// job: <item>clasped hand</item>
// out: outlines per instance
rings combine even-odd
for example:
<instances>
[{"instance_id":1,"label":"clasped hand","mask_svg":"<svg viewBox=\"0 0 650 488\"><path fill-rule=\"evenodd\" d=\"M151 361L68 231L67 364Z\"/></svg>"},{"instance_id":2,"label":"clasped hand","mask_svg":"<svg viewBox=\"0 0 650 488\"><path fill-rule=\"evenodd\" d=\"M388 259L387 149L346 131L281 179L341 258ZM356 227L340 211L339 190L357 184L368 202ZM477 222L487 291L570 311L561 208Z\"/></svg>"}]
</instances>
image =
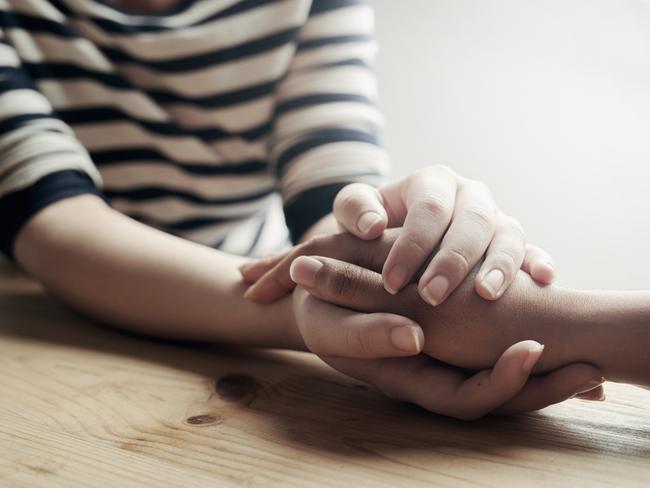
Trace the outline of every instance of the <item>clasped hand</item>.
<instances>
[{"instance_id":1,"label":"clasped hand","mask_svg":"<svg viewBox=\"0 0 650 488\"><path fill-rule=\"evenodd\" d=\"M544 349L535 341L521 341L497 352L494 346L477 351L473 339L477 332L459 328L463 319L461 297L473 293L470 278L445 305L434 308L422 300L415 285L408 285L394 296L385 291L380 271L390 251L401 234L402 229L390 229L376 240L364 241L348 233L317 237L292 249L279 260L262 261L243 267L242 274L249 283L259 282L263 278L284 287L288 281L297 286L293 294L295 322L307 348L337 370L371 384L392 398L415 403L431 411L463 419L474 419L489 413L512 413L536 410L591 389L585 398L594 398L600 395L597 386L602 374L595 368L586 364L570 364L544 374L530 376ZM475 372L461 367L476 360L488 362L492 367ZM448 333L438 342L430 332L443 321ZM447 359L447 364L432 357L431 352ZM456 329L458 341L453 340Z\"/></svg>"},{"instance_id":2,"label":"clasped hand","mask_svg":"<svg viewBox=\"0 0 650 488\"><path fill-rule=\"evenodd\" d=\"M601 397L599 370L583 363L565 366L545 374L528 378L544 349L535 341L520 341L498 350L498 344L476 351L471 334L454 338L454 332L468 329L447 324L450 334L434 334L433 322L439 319L444 304L460 286L467 296L482 297L485 302L500 299L515 280L520 268L543 285L554 279L552 260L544 251L527 243L519 223L499 210L485 184L464 178L444 166L432 166L377 189L359 183L346 186L337 196L332 210L341 228L348 233L313 238L284 253L242 266L241 273L250 286L245 296L258 303L270 303L293 291L294 320L306 347L339 371L372 384L393 398L414 402L432 411L466 419L477 418L489 412L507 413L534 410L586 391L585 397ZM473 373L441 362L440 357L459 366L491 367ZM463 318L456 304L447 315L457 322ZM471 358L481 359L475 365Z\"/></svg>"}]
</instances>

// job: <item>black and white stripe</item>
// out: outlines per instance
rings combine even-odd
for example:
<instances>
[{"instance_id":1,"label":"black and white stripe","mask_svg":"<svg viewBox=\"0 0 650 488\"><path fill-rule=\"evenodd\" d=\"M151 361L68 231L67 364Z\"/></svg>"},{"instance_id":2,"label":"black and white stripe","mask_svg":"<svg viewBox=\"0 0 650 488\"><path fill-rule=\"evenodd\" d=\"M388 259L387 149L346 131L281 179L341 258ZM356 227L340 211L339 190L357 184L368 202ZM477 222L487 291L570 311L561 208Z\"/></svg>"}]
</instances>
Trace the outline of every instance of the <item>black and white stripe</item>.
<instances>
[{"instance_id":1,"label":"black and white stripe","mask_svg":"<svg viewBox=\"0 0 650 488\"><path fill-rule=\"evenodd\" d=\"M42 207L67 196L87 192L100 194L115 208L147 224L202 243L236 253L261 253L285 241L271 212L274 195L279 192L294 240L331 209L336 190L353 181L378 182L387 172L388 162L377 137L383 121L375 106L376 86L371 68L375 54L372 11L364 0L189 0L160 15L137 15L119 10L103 0L0 0L0 223L0 245L8 255L19 226Z\"/></svg>"}]
</instances>

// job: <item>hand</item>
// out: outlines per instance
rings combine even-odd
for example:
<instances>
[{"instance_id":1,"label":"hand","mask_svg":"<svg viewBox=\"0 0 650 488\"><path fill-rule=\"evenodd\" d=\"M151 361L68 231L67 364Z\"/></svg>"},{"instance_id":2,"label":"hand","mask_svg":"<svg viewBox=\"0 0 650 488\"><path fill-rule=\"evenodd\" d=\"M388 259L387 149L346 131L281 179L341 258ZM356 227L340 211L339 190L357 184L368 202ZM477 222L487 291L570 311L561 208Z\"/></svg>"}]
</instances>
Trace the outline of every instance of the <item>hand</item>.
<instances>
[{"instance_id":1,"label":"hand","mask_svg":"<svg viewBox=\"0 0 650 488\"><path fill-rule=\"evenodd\" d=\"M438 250L419 280L419 292L423 299L434 306L443 302L464 279L485 254L486 258L476 276L474 289L486 300L498 299L513 281L517 271L522 267L535 279L548 285L554 278L552 259L544 252L535 246L526 246L524 233L518 222L500 211L485 184L461 177L445 166L430 166L400 180L377 189L361 184L348 185L338 194L334 204L334 215L345 229L362 239L375 239L388 227L403 227L403 233L394 244L382 268L383 283L388 292L395 294L410 282L439 245Z\"/></svg>"},{"instance_id":2,"label":"hand","mask_svg":"<svg viewBox=\"0 0 650 488\"><path fill-rule=\"evenodd\" d=\"M601 374L596 368L582 364L573 364L548 374L528 379L528 374L522 366L528 354L536 355L537 345L528 340L507 349L497 362L498 366L474 376L452 368L424 355L387 359L380 359L390 348L390 327L397 325L416 327L414 323L392 316L382 334L380 325L353 326L371 321L371 315L381 322L381 314L360 315L317 299L306 292L305 288L299 287L294 293L296 323L307 347L339 371L375 385L390 396L416 403L429 410L461 418L475 418L488 413L510 413L535 410L577 394L587 399L601 399L603 389L598 385ZM298 255L301 251L340 257L372 269L380 269L398 233L391 230L375 241L361 241L348 234L317 237L294 252ZM350 282L360 297L370 291L364 284L354 280L352 275L344 275L340 279L317 281L331 288L333 296L350 292ZM309 281L309 265L305 268L303 260L298 260L292 271L295 278L313 288ZM293 260L293 256L285 255L274 258L289 266ZM260 267L251 266L246 274L251 282ZM372 334L359 332L375 328ZM423 338L417 329L418 342Z\"/></svg>"},{"instance_id":3,"label":"hand","mask_svg":"<svg viewBox=\"0 0 650 488\"><path fill-rule=\"evenodd\" d=\"M392 294L396 293L415 278L419 278L419 292L423 299L434 306L442 303L467 276L484 254L487 256L475 277L474 286L479 295L488 300L498 299L511 284L520 267L541 284L550 284L554 278L552 259L547 253L535 246L525 243L525 236L518 222L502 213L495 204L486 186L479 182L463 178L444 166L434 166L419 171L401 180L377 189L363 184L350 184L340 191L334 203L334 215L342 227L361 239L370 240L377 238L388 228L403 226L403 231L380 266L384 287ZM258 281L249 291L247 297L256 302L269 303L287 294L295 285L289 278L287 256L309 255L310 242L289 252L254 263L244 268L244 276L249 282ZM429 257L439 245L439 250L429 262Z\"/></svg>"},{"instance_id":4,"label":"hand","mask_svg":"<svg viewBox=\"0 0 650 488\"><path fill-rule=\"evenodd\" d=\"M373 385L392 398L417 404L431 411L467 420L478 418L488 413L506 414L536 410L581 393L584 399L601 399L600 372L594 367L584 364L572 364L547 374L529 378L530 372L540 358L543 348L535 341L522 341L508 348L497 361L494 367L475 373L459 370L423 354L412 357L382 359L374 356L364 343L364 327L350 327L354 319L360 324L365 321L364 316L317 299L300 285L293 293L296 321L304 337L316 336L321 351L319 355L326 363L343 373ZM294 275L302 274L308 279L310 272L300 262L310 258L300 258L293 270ZM323 345L329 341L333 334L348 338L325 351ZM316 282L331 287L330 294L339 289L333 280L320 280ZM354 349L367 359L351 358L348 353ZM361 333L343 333L346 328ZM340 357L343 350L348 357ZM313 342L306 338L307 345Z\"/></svg>"},{"instance_id":5,"label":"hand","mask_svg":"<svg viewBox=\"0 0 650 488\"><path fill-rule=\"evenodd\" d=\"M326 256L349 262L370 269L380 269L399 234L398 229L391 229L383 234L380 238L370 241L361 240L350 234L324 235L317 236L286 251L258 260L251 261L243 265L239 269L245 282L251 285L244 295L248 298L259 303L271 303L285 295L295 288L295 284L290 275L290 268L293 261L299 256L312 255Z\"/></svg>"},{"instance_id":6,"label":"hand","mask_svg":"<svg viewBox=\"0 0 650 488\"><path fill-rule=\"evenodd\" d=\"M413 319L423 328L425 340L423 353L454 366L476 370L493 366L504 350L513 344L530 338L546 345L546 353L533 372L546 372L570 363L591 358L590 362L598 363L599 357L591 354L598 345L585 341L584 335L587 331L579 313L576 317L572 312L582 297L567 290L539 287L522 271L505 297L497 303L487 302L474 295L469 278L447 302L439 307L430 307L418 294L415 285L409 285L395 296L390 294L383 288L380 274L372 270L332 258L302 256L293 261L290 272L292 279L315 297L332 304L361 312L382 312L398 314Z\"/></svg>"},{"instance_id":7,"label":"hand","mask_svg":"<svg viewBox=\"0 0 650 488\"><path fill-rule=\"evenodd\" d=\"M587 364L574 364L545 375L529 378L530 372L541 356L543 348L535 341L523 341L508 348L500 357L493 368L472 374L449 366L423 354L411 357L380 359L386 339L382 322L398 329L412 329L420 349L422 344L421 329L402 318L385 314L360 314L343 309L317 299L299 286L293 294L296 323L308 347L336 370L372 385L387 395L395 399L414 403L433 412L467 420L476 419L489 413L507 414L537 410L585 391L587 399L599 399L603 392L599 385L600 372Z\"/></svg>"},{"instance_id":8,"label":"hand","mask_svg":"<svg viewBox=\"0 0 650 488\"><path fill-rule=\"evenodd\" d=\"M315 296L330 303L361 312L386 312L408 317L423 327L425 339L424 352L435 358L460 367L479 369L492 366L508 346L525 339L535 339L547 345L551 339L554 345L545 355L542 365L556 367L573 362L574 358L558 356L557 351L570 349L558 345L558 337L567 342L570 336L563 332L564 320L547 316L544 304L557 293L556 289L539 287L525 273L519 272L515 284L502 299L495 303L483 300L472 291L472 275L477 272L478 266L445 303L437 307L432 307L422 300L415 285L411 284L394 296L384 289L381 277L378 273L400 235L400 229L390 229L373 241L363 241L349 234L321 236L295 248L287 254L279 256L280 261L262 279L270 278L283 287L288 287L287 281L294 281ZM249 282L255 281L257 273L264 273L265 264L261 262L250 265L241 271ZM259 286L258 282L253 284L247 293ZM319 257L308 257L303 254Z\"/></svg>"}]
</instances>

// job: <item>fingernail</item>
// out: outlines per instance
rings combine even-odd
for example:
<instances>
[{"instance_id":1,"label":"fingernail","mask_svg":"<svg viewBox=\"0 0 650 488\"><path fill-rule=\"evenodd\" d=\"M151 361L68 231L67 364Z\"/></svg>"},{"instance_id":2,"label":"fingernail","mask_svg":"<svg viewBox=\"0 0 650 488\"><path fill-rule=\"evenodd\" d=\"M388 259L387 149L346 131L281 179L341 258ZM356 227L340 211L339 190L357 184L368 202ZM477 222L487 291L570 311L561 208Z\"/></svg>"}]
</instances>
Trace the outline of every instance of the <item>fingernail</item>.
<instances>
[{"instance_id":1,"label":"fingernail","mask_svg":"<svg viewBox=\"0 0 650 488\"><path fill-rule=\"evenodd\" d=\"M544 345L538 344L529 349L528 354L526 358L522 364L523 371L527 374L532 370L534 366L537 362L542 354L544 349Z\"/></svg>"},{"instance_id":2,"label":"fingernail","mask_svg":"<svg viewBox=\"0 0 650 488\"><path fill-rule=\"evenodd\" d=\"M484 288L488 291L493 298L495 298L498 296L505 281L505 276L503 272L499 269L493 269L484 277L482 284Z\"/></svg>"},{"instance_id":3,"label":"fingernail","mask_svg":"<svg viewBox=\"0 0 650 488\"><path fill-rule=\"evenodd\" d=\"M450 284L449 279L443 275L437 275L422 289L421 293L426 302L436 307L443 299L449 288Z\"/></svg>"},{"instance_id":4,"label":"fingernail","mask_svg":"<svg viewBox=\"0 0 650 488\"><path fill-rule=\"evenodd\" d=\"M596 380L591 380L585 384L576 391L576 395L582 393L589 391L603 384L606 378L602 377L600 379Z\"/></svg>"},{"instance_id":5,"label":"fingernail","mask_svg":"<svg viewBox=\"0 0 650 488\"><path fill-rule=\"evenodd\" d=\"M396 327L391 330L390 337L392 344L397 348L403 351L415 354L421 351L421 341L418 327L410 325L411 326L406 326Z\"/></svg>"},{"instance_id":6,"label":"fingernail","mask_svg":"<svg viewBox=\"0 0 650 488\"><path fill-rule=\"evenodd\" d=\"M315 278L317 273L323 265L319 260L306 256L301 256L293 261L290 267L290 276L293 281L302 286L309 288L313 288L315 283Z\"/></svg>"},{"instance_id":7,"label":"fingernail","mask_svg":"<svg viewBox=\"0 0 650 488\"><path fill-rule=\"evenodd\" d=\"M364 234L368 233L376 224L382 220L382 217L377 213L373 211L368 211L360 216L357 222L357 226L360 232Z\"/></svg>"},{"instance_id":8,"label":"fingernail","mask_svg":"<svg viewBox=\"0 0 650 488\"><path fill-rule=\"evenodd\" d=\"M403 287L405 283L408 278L408 270L406 266L401 264L397 264L388 272L384 283L386 290L390 293L394 295Z\"/></svg>"}]
</instances>

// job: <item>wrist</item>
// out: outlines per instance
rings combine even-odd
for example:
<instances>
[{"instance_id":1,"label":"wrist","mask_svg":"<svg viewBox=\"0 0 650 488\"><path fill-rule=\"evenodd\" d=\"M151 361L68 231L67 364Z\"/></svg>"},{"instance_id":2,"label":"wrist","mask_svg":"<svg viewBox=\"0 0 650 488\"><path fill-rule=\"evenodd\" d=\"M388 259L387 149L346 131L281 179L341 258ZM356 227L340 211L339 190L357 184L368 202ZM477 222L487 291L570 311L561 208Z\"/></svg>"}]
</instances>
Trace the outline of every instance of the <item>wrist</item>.
<instances>
[{"instance_id":1,"label":"wrist","mask_svg":"<svg viewBox=\"0 0 650 488\"><path fill-rule=\"evenodd\" d=\"M599 341L598 334L599 330L588 319L590 307L590 298L585 292L551 286L540 288L538 298L531 301L537 305L528 313L532 320L530 324L532 338L545 345L545 351L533 370L535 373L546 372L571 363L580 362L590 363L598 366L599 351L597 347Z\"/></svg>"},{"instance_id":2,"label":"wrist","mask_svg":"<svg viewBox=\"0 0 650 488\"><path fill-rule=\"evenodd\" d=\"M592 363L600 369L608 380L650 385L650 310L648 306L650 295L646 292L613 292L593 291L591 292L577 292L581 299L578 308L574 336L578 338L574 343L576 354L584 361Z\"/></svg>"}]
</instances>

